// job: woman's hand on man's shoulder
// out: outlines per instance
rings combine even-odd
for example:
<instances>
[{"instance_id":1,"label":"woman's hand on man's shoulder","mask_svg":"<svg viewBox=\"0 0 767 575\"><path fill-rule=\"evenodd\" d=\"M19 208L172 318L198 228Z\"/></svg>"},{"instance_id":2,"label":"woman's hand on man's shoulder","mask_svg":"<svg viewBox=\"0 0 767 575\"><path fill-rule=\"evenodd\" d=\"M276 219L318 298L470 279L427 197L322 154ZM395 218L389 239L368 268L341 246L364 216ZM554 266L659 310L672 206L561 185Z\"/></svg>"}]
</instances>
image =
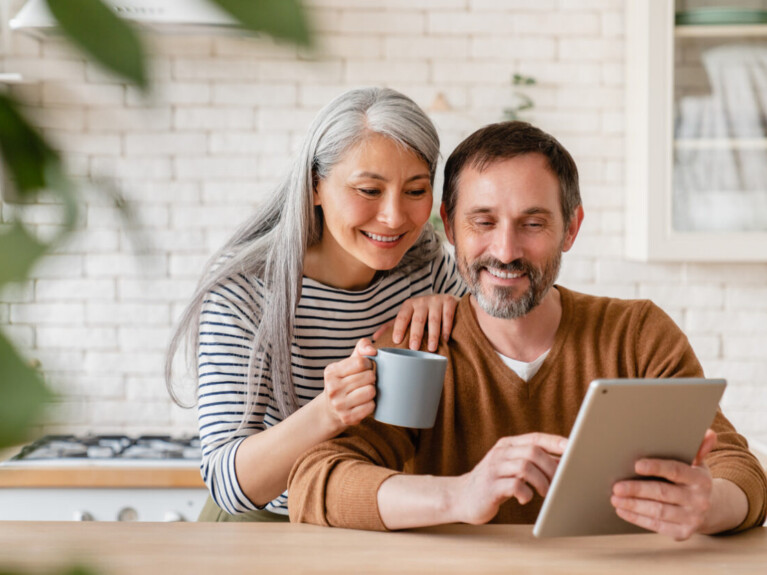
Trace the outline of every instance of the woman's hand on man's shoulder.
<instances>
[{"instance_id":1,"label":"woman's hand on man's shoulder","mask_svg":"<svg viewBox=\"0 0 767 575\"><path fill-rule=\"evenodd\" d=\"M409 340L408 347L413 350L420 349L425 335L428 339L427 349L432 352L436 351L439 345L440 336L444 342L449 339L457 306L461 298L448 294L432 294L411 298L405 301L399 311L395 320L388 322L379 328L372 337L375 342L387 329L393 326L391 335L393 343L398 344L402 342L409 328Z\"/></svg>"}]
</instances>

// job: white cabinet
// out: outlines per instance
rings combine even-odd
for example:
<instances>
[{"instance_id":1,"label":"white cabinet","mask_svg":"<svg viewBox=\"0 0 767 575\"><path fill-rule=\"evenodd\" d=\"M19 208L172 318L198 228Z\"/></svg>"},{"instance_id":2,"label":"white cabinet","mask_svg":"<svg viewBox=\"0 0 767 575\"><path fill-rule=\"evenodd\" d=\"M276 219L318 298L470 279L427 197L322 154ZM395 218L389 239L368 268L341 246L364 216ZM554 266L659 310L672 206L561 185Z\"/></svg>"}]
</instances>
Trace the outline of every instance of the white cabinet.
<instances>
[{"instance_id":1,"label":"white cabinet","mask_svg":"<svg viewBox=\"0 0 767 575\"><path fill-rule=\"evenodd\" d=\"M627 97L626 108L626 175L627 179L626 232L627 257L645 261L767 261L767 23L713 23L717 18L735 20L740 16L762 18L767 12L767 1L716 2L727 7L716 14L706 11L706 2L691 0L626 0ZM680 11L689 16L703 15L710 23L698 25L675 24L675 14ZM751 11L738 13L738 8L747 8Z\"/></svg>"},{"instance_id":2,"label":"white cabinet","mask_svg":"<svg viewBox=\"0 0 767 575\"><path fill-rule=\"evenodd\" d=\"M105 521L196 521L208 496L207 489L177 488L21 488L5 487L0 490L0 521L81 521L86 520Z\"/></svg>"}]
</instances>

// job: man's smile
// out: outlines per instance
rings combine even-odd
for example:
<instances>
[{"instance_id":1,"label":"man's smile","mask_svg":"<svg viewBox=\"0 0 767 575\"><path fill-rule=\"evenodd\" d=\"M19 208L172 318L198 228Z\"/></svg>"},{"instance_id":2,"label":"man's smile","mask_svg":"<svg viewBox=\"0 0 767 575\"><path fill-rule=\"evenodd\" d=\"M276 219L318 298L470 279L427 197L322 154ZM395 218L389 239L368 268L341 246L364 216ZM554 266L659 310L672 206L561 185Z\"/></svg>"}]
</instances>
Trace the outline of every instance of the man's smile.
<instances>
[{"instance_id":1,"label":"man's smile","mask_svg":"<svg viewBox=\"0 0 767 575\"><path fill-rule=\"evenodd\" d=\"M525 275L523 272L507 272L494 268L486 267L485 270L491 275L497 278L502 279L515 279L520 278Z\"/></svg>"}]
</instances>

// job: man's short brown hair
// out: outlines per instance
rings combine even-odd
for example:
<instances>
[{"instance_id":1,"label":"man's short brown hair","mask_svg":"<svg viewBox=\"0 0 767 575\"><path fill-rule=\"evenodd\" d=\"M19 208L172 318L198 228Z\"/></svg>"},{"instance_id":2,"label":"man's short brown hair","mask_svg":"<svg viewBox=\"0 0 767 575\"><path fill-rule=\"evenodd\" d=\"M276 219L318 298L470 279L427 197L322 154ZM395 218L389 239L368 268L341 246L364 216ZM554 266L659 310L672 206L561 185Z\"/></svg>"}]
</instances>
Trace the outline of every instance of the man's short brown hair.
<instances>
[{"instance_id":1,"label":"man's short brown hair","mask_svg":"<svg viewBox=\"0 0 767 575\"><path fill-rule=\"evenodd\" d=\"M577 167L571 155L554 137L526 122L513 121L491 124L475 132L458 145L448 158L445 167L442 200L449 221L452 223L457 202L457 189L461 173L465 167L469 166L481 172L489 165L495 162L509 159L525 154L538 153L546 157L551 172L558 178L560 190L560 203L565 225L570 222L576 210L581 204L581 200Z\"/></svg>"}]
</instances>

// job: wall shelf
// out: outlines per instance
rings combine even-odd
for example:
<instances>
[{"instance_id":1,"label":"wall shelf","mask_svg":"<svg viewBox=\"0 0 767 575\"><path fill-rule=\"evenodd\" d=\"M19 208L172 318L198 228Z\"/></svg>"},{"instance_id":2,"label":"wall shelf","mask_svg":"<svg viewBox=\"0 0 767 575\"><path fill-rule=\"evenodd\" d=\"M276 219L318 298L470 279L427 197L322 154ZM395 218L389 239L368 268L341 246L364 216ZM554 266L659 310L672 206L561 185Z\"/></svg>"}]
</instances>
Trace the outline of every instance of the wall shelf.
<instances>
[{"instance_id":1,"label":"wall shelf","mask_svg":"<svg viewBox=\"0 0 767 575\"><path fill-rule=\"evenodd\" d=\"M675 27L674 34L677 38L726 37L767 37L767 24L747 24L742 25L679 25Z\"/></svg>"},{"instance_id":2,"label":"wall shelf","mask_svg":"<svg viewBox=\"0 0 767 575\"><path fill-rule=\"evenodd\" d=\"M718 150L727 149L750 150L763 150L767 149L767 138L736 139L732 138L710 139L690 139L678 139L674 140L674 147L678 150Z\"/></svg>"}]
</instances>

